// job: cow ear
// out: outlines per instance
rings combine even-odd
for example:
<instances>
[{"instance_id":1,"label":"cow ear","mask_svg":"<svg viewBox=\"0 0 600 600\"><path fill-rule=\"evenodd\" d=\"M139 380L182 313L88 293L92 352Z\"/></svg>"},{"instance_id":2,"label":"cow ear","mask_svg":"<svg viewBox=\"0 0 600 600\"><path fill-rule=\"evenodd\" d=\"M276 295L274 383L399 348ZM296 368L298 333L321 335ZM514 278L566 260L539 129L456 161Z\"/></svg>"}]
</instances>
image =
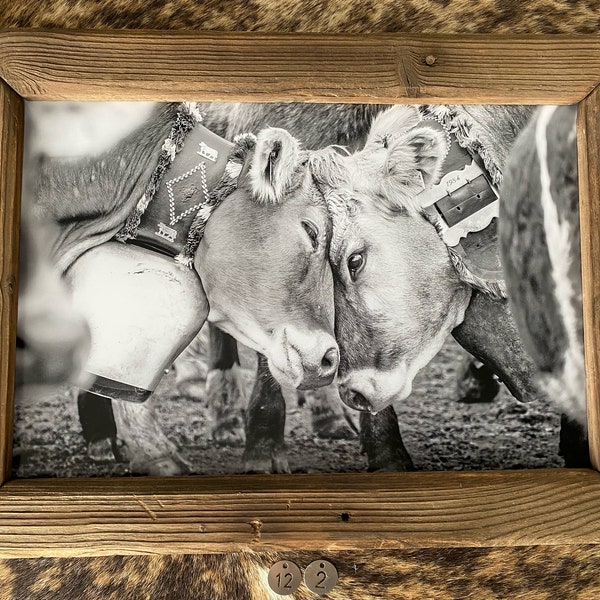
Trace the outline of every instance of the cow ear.
<instances>
[{"instance_id":1,"label":"cow ear","mask_svg":"<svg viewBox=\"0 0 600 600\"><path fill-rule=\"evenodd\" d=\"M273 128L267 128L259 132L253 159L249 174L253 193L260 202L277 204L283 200L284 192L290 183L294 172L299 160L299 145L296 139L283 129Z\"/></svg>"},{"instance_id":2,"label":"cow ear","mask_svg":"<svg viewBox=\"0 0 600 600\"><path fill-rule=\"evenodd\" d=\"M411 208L417 211L421 209L418 196L422 191L436 182L440 178L442 164L447 153L447 142L445 133L428 127L419 126L401 132L394 136L382 137L381 142L388 150L387 156L383 166L383 173L382 182L384 195L399 208Z\"/></svg>"},{"instance_id":3,"label":"cow ear","mask_svg":"<svg viewBox=\"0 0 600 600\"><path fill-rule=\"evenodd\" d=\"M440 177L442 164L447 154L447 139L444 132L425 127L419 127L408 132L406 143L413 153L416 171L420 175L419 180L426 187L433 185Z\"/></svg>"}]
</instances>

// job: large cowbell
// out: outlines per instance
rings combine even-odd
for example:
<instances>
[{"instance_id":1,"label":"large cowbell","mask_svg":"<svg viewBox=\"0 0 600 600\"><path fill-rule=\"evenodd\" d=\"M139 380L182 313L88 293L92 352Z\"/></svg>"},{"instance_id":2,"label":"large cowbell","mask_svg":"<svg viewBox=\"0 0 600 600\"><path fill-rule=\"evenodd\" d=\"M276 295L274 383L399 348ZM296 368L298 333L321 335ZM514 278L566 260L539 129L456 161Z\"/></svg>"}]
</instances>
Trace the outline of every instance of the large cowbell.
<instances>
[{"instance_id":1,"label":"large cowbell","mask_svg":"<svg viewBox=\"0 0 600 600\"><path fill-rule=\"evenodd\" d=\"M99 395L114 399L142 402L148 398L174 360L198 333L208 314L208 304L200 279L194 269L185 267L168 257L138 246L116 242L108 242L88 251L75 262L67 274L72 288L75 306L87 320L91 331L91 350L86 369L91 375L92 384L86 388Z\"/></svg>"}]
</instances>

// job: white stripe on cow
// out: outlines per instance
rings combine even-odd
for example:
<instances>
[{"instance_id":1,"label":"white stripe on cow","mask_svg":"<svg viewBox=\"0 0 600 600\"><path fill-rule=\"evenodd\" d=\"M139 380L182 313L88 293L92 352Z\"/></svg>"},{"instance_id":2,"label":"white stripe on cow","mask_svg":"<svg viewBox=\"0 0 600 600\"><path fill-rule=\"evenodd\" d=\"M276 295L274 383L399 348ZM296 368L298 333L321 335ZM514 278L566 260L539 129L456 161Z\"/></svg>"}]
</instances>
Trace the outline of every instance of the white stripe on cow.
<instances>
[{"instance_id":1,"label":"white stripe on cow","mask_svg":"<svg viewBox=\"0 0 600 600\"><path fill-rule=\"evenodd\" d=\"M575 293L569 274L571 262L571 234L569 222L560 220L556 204L551 192L551 177L548 167L548 154L547 127L557 107L553 106L545 106L539 112L536 127L536 146L539 160L541 192L540 199L543 212L543 221L558 307L567 336L567 347L564 354L564 365L562 374L546 382L549 394L566 414L586 426L586 414L584 366L581 342L577 334L577 325L578 321L575 306Z\"/></svg>"}]
</instances>

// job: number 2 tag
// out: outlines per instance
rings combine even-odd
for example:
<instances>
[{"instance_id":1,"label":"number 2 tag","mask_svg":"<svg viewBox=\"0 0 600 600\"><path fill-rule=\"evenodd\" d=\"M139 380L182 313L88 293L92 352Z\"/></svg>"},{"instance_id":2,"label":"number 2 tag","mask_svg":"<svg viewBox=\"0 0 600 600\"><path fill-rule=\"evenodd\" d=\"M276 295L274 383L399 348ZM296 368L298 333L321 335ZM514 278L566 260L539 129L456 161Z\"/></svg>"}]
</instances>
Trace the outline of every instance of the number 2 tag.
<instances>
[{"instance_id":1,"label":"number 2 tag","mask_svg":"<svg viewBox=\"0 0 600 600\"><path fill-rule=\"evenodd\" d=\"M307 588L311 591L319 595L325 595L334 588L338 581L338 573L336 568L331 562L324 560L317 560L312 562L306 567L304 575L304 581Z\"/></svg>"}]
</instances>

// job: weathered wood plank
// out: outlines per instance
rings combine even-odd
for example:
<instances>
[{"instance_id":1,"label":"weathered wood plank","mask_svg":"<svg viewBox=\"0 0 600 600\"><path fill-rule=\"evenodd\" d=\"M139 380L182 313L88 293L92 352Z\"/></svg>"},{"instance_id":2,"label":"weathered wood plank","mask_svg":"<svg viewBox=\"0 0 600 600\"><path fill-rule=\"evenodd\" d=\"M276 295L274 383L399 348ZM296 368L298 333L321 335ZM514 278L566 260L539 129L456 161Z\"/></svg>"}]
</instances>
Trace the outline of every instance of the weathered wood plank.
<instances>
[{"instance_id":1,"label":"weathered wood plank","mask_svg":"<svg viewBox=\"0 0 600 600\"><path fill-rule=\"evenodd\" d=\"M18 229L20 210L23 132L23 101L5 82L0 80L0 283L0 484L7 480L11 472L14 382L16 339L17 297L18 251L19 240Z\"/></svg>"},{"instance_id":2,"label":"weathered wood plank","mask_svg":"<svg viewBox=\"0 0 600 600\"><path fill-rule=\"evenodd\" d=\"M584 344L586 363L586 389L588 409L588 423L591 461L594 467L600 470L600 88L596 88L593 93L580 103L578 114L578 172L580 196L580 209L583 311L584 337Z\"/></svg>"},{"instance_id":3,"label":"weathered wood plank","mask_svg":"<svg viewBox=\"0 0 600 600\"><path fill-rule=\"evenodd\" d=\"M547 470L502 472L263 476L110 479L102 480L12 480L0 490L0 557L79 556L118 554L296 550L355 550L381 548L539 545L600 543L600 474L590 470Z\"/></svg>"},{"instance_id":4,"label":"weathered wood plank","mask_svg":"<svg viewBox=\"0 0 600 600\"><path fill-rule=\"evenodd\" d=\"M291 35L244 33L118 32L6 31L0 34L0 74L26 99L63 100L178 100L389 102L534 103L576 103L588 94L600 80L600 39L596 36L453 36L381 35L365 36L297 34Z\"/></svg>"}]
</instances>

